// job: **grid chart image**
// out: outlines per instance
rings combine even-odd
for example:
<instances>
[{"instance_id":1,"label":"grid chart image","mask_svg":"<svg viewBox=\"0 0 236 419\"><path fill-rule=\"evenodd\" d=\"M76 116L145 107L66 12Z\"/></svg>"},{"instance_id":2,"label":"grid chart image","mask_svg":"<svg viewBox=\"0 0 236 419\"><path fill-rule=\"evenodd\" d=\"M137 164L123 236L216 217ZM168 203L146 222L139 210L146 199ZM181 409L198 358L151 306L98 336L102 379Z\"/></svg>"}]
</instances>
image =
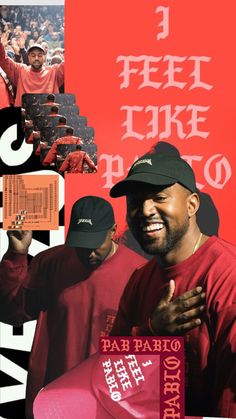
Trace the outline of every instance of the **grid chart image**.
<instances>
[{"instance_id":1,"label":"grid chart image","mask_svg":"<svg viewBox=\"0 0 236 419\"><path fill-rule=\"evenodd\" d=\"M58 175L5 175L3 178L3 228L7 230L17 229L23 230L32 229L37 230L58 229Z\"/></svg>"}]
</instances>

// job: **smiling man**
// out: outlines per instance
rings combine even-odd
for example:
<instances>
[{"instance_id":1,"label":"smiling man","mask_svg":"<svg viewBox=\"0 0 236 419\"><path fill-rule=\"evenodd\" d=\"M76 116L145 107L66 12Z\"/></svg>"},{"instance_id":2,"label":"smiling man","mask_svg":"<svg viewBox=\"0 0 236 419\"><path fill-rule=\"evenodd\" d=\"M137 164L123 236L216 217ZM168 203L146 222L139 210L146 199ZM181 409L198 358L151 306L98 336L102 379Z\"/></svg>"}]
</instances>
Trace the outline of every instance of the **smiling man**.
<instances>
[{"instance_id":1,"label":"smiling man","mask_svg":"<svg viewBox=\"0 0 236 419\"><path fill-rule=\"evenodd\" d=\"M129 226L134 236L146 252L155 256L143 267L139 269L132 275L121 299L119 309L111 335L183 335L185 340L186 367L186 415L236 417L236 288L235 284L236 272L236 247L219 238L202 234L196 222L196 213L199 207L199 203L194 174L190 166L180 157L162 153L144 155L133 164L126 179L115 185L111 190L111 196L115 197L127 195L127 218Z\"/></svg>"},{"instance_id":2,"label":"smiling man","mask_svg":"<svg viewBox=\"0 0 236 419\"><path fill-rule=\"evenodd\" d=\"M113 210L108 201L96 196L87 196L76 201L72 209L70 224L65 245L57 246L40 253L34 257L28 268L27 261L27 254L32 238L32 233L28 231L9 231L9 248L0 265L0 300L1 304L0 321L18 326L27 321L37 319L36 331L29 362L29 368L26 398L26 418L32 418L32 404L35 396L41 388L84 360L98 350L98 337L108 335L112 327L121 294L132 272L139 266L145 262L143 258L114 240L116 227Z\"/></svg>"},{"instance_id":3,"label":"smiling man","mask_svg":"<svg viewBox=\"0 0 236 419\"><path fill-rule=\"evenodd\" d=\"M7 75L11 82L15 85L17 90L16 93L15 106L21 106L21 98L24 93L59 93L59 88L64 82L64 62L50 66L45 66L46 54L41 44L35 44L30 47L27 52L28 54L29 65L17 63L15 61L8 57L4 49L2 42L0 40L0 65Z\"/></svg>"}]
</instances>

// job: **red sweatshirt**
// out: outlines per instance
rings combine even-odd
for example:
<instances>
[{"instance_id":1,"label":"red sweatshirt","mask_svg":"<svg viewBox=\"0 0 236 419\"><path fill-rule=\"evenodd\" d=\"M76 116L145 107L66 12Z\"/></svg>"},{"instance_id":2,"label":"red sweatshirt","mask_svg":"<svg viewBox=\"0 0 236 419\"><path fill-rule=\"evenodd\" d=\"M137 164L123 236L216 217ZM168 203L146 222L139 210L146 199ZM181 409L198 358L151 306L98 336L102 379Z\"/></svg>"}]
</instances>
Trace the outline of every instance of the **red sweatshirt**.
<instances>
[{"instance_id":1,"label":"red sweatshirt","mask_svg":"<svg viewBox=\"0 0 236 419\"><path fill-rule=\"evenodd\" d=\"M2 76L0 74L0 109L11 106L10 105L10 98L8 90L5 82Z\"/></svg>"},{"instance_id":2,"label":"red sweatshirt","mask_svg":"<svg viewBox=\"0 0 236 419\"><path fill-rule=\"evenodd\" d=\"M76 151L68 154L66 158L62 164L59 170L60 173L64 173L62 172L68 171L68 173L83 173L83 168L85 163L87 163L90 169L96 169L96 167L93 162L89 157L87 153L83 151Z\"/></svg>"},{"instance_id":3,"label":"red sweatshirt","mask_svg":"<svg viewBox=\"0 0 236 419\"><path fill-rule=\"evenodd\" d=\"M55 162L57 154L57 149L58 145L63 144L61 145L72 144L83 144L82 139L79 137L78 137L71 135L66 135L68 136L61 137L54 141L51 148L43 161L42 165L49 165L54 162Z\"/></svg>"},{"instance_id":4,"label":"red sweatshirt","mask_svg":"<svg viewBox=\"0 0 236 419\"><path fill-rule=\"evenodd\" d=\"M216 237L211 237L188 259L176 265L160 269L155 258L134 273L127 286L122 297L115 323L111 335L131 335L131 327L144 325L152 314L160 299L170 279L174 279L176 285L174 298L200 285L206 290L206 313L201 326L194 329L185 335L186 371L186 414L201 416L221 416L229 418L236 417L236 247ZM147 335L152 333L147 329Z\"/></svg>"},{"instance_id":5,"label":"red sweatshirt","mask_svg":"<svg viewBox=\"0 0 236 419\"><path fill-rule=\"evenodd\" d=\"M14 62L13 60L6 55L4 48L0 41L0 65L5 72L12 83L16 86L17 90L15 104L15 106L21 106L22 100L22 95L25 93L59 93L59 88L64 82L64 63L52 65L53 66L43 66L40 71L34 71L31 66L26 66L26 65Z\"/></svg>"},{"instance_id":6,"label":"red sweatshirt","mask_svg":"<svg viewBox=\"0 0 236 419\"><path fill-rule=\"evenodd\" d=\"M20 325L29 320L38 319L32 350L30 355L26 402L27 417L31 417L33 401L37 393L42 387L85 359L98 350L98 339L100 335L106 335L110 332L118 306L121 294L130 276L136 268L145 262L143 258L124 246L119 245L117 252L94 271L88 271L81 263L74 248L70 248L63 245L52 248L37 255L30 264L29 271L27 275L27 256L7 252L0 265L0 291L1 321L14 325Z\"/></svg>"}]
</instances>

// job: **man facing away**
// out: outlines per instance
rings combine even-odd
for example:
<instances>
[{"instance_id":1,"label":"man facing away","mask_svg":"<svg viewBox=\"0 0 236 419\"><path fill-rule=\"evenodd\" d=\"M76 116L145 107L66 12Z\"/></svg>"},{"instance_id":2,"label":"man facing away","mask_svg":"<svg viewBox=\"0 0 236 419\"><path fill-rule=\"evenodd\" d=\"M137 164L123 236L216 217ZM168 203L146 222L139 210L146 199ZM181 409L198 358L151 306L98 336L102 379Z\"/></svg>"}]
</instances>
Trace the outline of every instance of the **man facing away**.
<instances>
[{"instance_id":1,"label":"man facing away","mask_svg":"<svg viewBox=\"0 0 236 419\"><path fill-rule=\"evenodd\" d=\"M235 284L236 272L236 247L215 236L210 237L201 233L196 221L196 213L199 207L199 203L194 174L190 166L181 158L167 154L145 154L133 164L126 179L115 185L111 190L111 197L126 195L127 201L127 217L129 226L135 238L146 252L154 256L148 263L133 274L122 296L112 335L153 335L158 336L183 335L185 340L186 368L186 415L236 417L236 288Z\"/></svg>"},{"instance_id":2,"label":"man facing away","mask_svg":"<svg viewBox=\"0 0 236 419\"><path fill-rule=\"evenodd\" d=\"M0 320L6 323L19 326L28 321L38 319L29 364L26 399L26 417L31 419L33 400L40 389L97 351L99 336L108 335L112 327L121 294L132 272L146 260L113 240L116 228L112 206L105 200L99 197L89 196L78 200L72 208L71 219L65 245L56 246L41 253L34 257L28 269L27 262L27 254L32 238L32 233L28 231L8 231L9 241L9 248L0 265L0 299L1 303Z\"/></svg>"},{"instance_id":3,"label":"man facing away","mask_svg":"<svg viewBox=\"0 0 236 419\"><path fill-rule=\"evenodd\" d=\"M76 147L76 151L69 153L59 169L59 173L83 173L85 163L87 164L90 169L94 172L96 172L97 168L86 152L81 150L82 146L78 144Z\"/></svg>"},{"instance_id":4,"label":"man facing away","mask_svg":"<svg viewBox=\"0 0 236 419\"><path fill-rule=\"evenodd\" d=\"M72 127L68 127L66 130L65 136L59 138L53 142L52 146L49 151L42 163L42 164L46 166L55 163L57 154L58 146L58 145L63 144L61 145L76 144L83 144L83 142L81 138L73 135L74 134L74 130Z\"/></svg>"},{"instance_id":5,"label":"man facing away","mask_svg":"<svg viewBox=\"0 0 236 419\"><path fill-rule=\"evenodd\" d=\"M46 102L41 104L41 106L51 107L53 106L57 106L60 104L55 102L56 98L57 97L53 94L49 94L47 97Z\"/></svg>"},{"instance_id":6,"label":"man facing away","mask_svg":"<svg viewBox=\"0 0 236 419\"><path fill-rule=\"evenodd\" d=\"M39 44L35 44L29 48L27 52L28 54L29 65L17 63L7 56L2 43L0 39L0 65L7 75L11 82L15 85L17 90L16 93L15 106L21 106L22 96L25 93L59 93L59 88L64 82L64 62L50 66L45 66L46 55L43 47Z\"/></svg>"}]
</instances>

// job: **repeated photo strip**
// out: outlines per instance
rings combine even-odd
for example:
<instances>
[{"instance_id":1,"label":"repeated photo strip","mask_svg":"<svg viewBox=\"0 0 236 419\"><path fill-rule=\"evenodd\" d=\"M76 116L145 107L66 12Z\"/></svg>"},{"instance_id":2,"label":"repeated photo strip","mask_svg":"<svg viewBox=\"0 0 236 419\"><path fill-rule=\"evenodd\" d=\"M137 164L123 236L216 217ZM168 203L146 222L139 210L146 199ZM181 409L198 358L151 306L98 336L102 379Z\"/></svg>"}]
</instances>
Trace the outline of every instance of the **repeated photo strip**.
<instances>
[{"instance_id":1,"label":"repeated photo strip","mask_svg":"<svg viewBox=\"0 0 236 419\"><path fill-rule=\"evenodd\" d=\"M25 94L22 98L22 125L25 132L25 136L27 144L33 144L34 153L39 157L41 165L52 169L63 175L69 173L92 173L97 171L97 147L94 141L94 129L87 126L87 117L80 115L79 107L75 103L75 96L72 94Z\"/></svg>"}]
</instances>

